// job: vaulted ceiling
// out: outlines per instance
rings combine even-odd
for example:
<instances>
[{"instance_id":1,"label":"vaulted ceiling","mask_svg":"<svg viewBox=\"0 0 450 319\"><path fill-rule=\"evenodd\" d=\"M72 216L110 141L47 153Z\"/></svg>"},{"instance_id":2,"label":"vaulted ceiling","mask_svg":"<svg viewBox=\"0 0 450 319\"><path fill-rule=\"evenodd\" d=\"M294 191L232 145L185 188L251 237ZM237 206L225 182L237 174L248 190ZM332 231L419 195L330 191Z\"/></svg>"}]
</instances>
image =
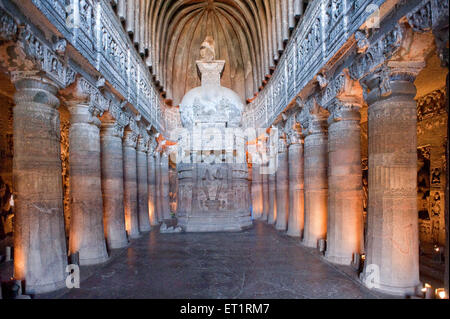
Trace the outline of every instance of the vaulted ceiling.
<instances>
[{"instance_id":1,"label":"vaulted ceiling","mask_svg":"<svg viewBox=\"0 0 450 319\"><path fill-rule=\"evenodd\" d=\"M221 84L235 91L245 100L253 98L270 74L281 54L293 28L305 9L308 1L296 0L112 0L116 4L117 14L132 37L137 48L151 69L156 82L166 93L166 98L173 101L173 105L178 105L187 91L200 85L195 62L199 57L199 48L206 36L212 36L215 41L216 59L227 60Z\"/></svg>"}]
</instances>

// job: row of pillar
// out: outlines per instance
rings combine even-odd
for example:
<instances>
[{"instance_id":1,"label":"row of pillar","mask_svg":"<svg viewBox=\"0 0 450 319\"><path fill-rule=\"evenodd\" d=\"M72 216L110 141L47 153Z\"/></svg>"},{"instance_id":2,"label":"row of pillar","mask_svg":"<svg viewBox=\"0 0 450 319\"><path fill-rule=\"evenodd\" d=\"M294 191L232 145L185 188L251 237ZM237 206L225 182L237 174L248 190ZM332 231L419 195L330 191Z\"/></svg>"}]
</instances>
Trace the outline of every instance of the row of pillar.
<instances>
[{"instance_id":1,"label":"row of pillar","mask_svg":"<svg viewBox=\"0 0 450 319\"><path fill-rule=\"evenodd\" d=\"M150 231L152 227L170 216L168 201L168 157L164 154L160 160L159 152L148 151L148 140L130 129L124 129L107 113L99 121L98 114L90 105L87 97L78 94L68 102L71 119L69 134L70 151L69 158L71 191L70 195L71 219L68 250L66 246L66 235L64 229L63 194L61 163L59 105L58 88L51 81L39 76L30 76L15 80L16 88L14 114L14 163L13 167L14 185L17 200L14 243L14 279L25 281L26 293L42 293L65 287L68 255L79 254L79 265L91 265L108 261L108 250L128 246L128 238L137 238L141 233Z\"/></svg>"},{"instance_id":2,"label":"row of pillar","mask_svg":"<svg viewBox=\"0 0 450 319\"><path fill-rule=\"evenodd\" d=\"M285 132L279 136L278 168L275 173L262 178L262 193L267 195L268 201L262 201L263 212L267 211L267 222L275 225L277 230L286 231L289 236L302 237L302 243L308 247L319 247L321 240L326 240L325 258L334 263L348 265L359 260L360 255L365 254L365 268L361 277L367 285L388 293L401 295L414 293L419 284L418 221L416 194L417 173L416 112L414 74L392 70L388 77L390 92L385 92L379 88L378 72L365 80L370 91L366 99L369 109L369 188L368 229L364 246L363 196L362 187L360 114L359 110L362 105L362 89L355 95L343 95L336 98L325 111L318 105L315 97L311 100L316 104L306 108L296 117L296 121L301 123L302 129L288 129L288 142Z\"/></svg>"}]
</instances>

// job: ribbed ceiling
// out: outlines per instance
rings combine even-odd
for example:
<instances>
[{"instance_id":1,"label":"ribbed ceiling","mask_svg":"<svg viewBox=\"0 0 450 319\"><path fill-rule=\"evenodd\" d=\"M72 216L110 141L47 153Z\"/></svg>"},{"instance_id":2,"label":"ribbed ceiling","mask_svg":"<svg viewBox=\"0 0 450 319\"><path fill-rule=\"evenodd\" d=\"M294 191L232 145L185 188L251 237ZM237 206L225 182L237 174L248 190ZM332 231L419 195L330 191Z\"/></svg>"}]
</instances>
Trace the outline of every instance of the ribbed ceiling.
<instances>
[{"instance_id":1,"label":"ribbed ceiling","mask_svg":"<svg viewBox=\"0 0 450 319\"><path fill-rule=\"evenodd\" d=\"M240 95L242 100L251 99L263 84L284 48L284 43L288 40L291 30L295 27L296 19L303 13L306 1L298 0L117 0L118 16L125 21L127 31L131 34L141 54L146 57L147 64L151 69L156 81L166 93L166 97L173 100L173 105L178 105L187 91L200 85L195 61L199 59L199 49L206 36L212 36L215 41L216 59L225 60L226 64L222 79L222 85L232 89Z\"/></svg>"}]
</instances>

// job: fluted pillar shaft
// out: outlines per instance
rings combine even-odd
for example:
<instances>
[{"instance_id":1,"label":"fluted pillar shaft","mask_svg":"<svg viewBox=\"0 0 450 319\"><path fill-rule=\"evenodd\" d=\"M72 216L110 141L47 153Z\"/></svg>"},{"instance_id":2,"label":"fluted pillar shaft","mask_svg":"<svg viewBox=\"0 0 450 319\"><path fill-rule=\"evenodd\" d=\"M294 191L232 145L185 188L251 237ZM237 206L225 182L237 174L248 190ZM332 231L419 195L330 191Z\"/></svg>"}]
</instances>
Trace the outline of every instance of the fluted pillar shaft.
<instances>
[{"instance_id":1,"label":"fluted pillar shaft","mask_svg":"<svg viewBox=\"0 0 450 319\"><path fill-rule=\"evenodd\" d=\"M260 169L260 165L253 162L252 167L252 173L251 192L252 202L253 218L256 219L261 219L262 217L262 208L263 203L262 196L262 175Z\"/></svg>"},{"instance_id":2,"label":"fluted pillar shaft","mask_svg":"<svg viewBox=\"0 0 450 319\"><path fill-rule=\"evenodd\" d=\"M409 72L414 65L406 64L405 68L398 69L398 65L403 63L396 63L397 67L388 69L388 75L385 71L382 75L383 91L377 86L380 81L380 75L374 74L365 79L366 83L370 90L367 97L367 102L369 106L369 193L367 243L365 267L362 278L364 282L374 288L388 293L402 295L413 293L420 282L419 275L417 193L417 112L415 99L416 91L414 84L415 76Z\"/></svg>"},{"instance_id":3,"label":"fluted pillar shaft","mask_svg":"<svg viewBox=\"0 0 450 319\"><path fill-rule=\"evenodd\" d=\"M288 217L289 213L289 167L287 147L286 140L286 136L282 135L279 140L278 151L278 168L276 174L276 187L277 207L276 230L283 231L287 230Z\"/></svg>"},{"instance_id":4,"label":"fluted pillar shaft","mask_svg":"<svg viewBox=\"0 0 450 319\"><path fill-rule=\"evenodd\" d=\"M268 175L269 198L269 205L268 224L272 225L276 223L277 213L276 189L276 172L273 173Z\"/></svg>"},{"instance_id":5,"label":"fluted pillar shaft","mask_svg":"<svg viewBox=\"0 0 450 319\"><path fill-rule=\"evenodd\" d=\"M304 149L304 140L296 133L292 133L296 136L291 136L288 153L289 159L289 213L288 228L287 235L294 237L301 237L304 227Z\"/></svg>"},{"instance_id":6,"label":"fluted pillar shaft","mask_svg":"<svg viewBox=\"0 0 450 319\"><path fill-rule=\"evenodd\" d=\"M124 197L125 219L126 229L129 237L134 239L140 237L139 228L138 205L137 173L137 156L136 152L137 134L129 130L125 130L123 147L124 161Z\"/></svg>"},{"instance_id":7,"label":"fluted pillar shaft","mask_svg":"<svg viewBox=\"0 0 450 319\"><path fill-rule=\"evenodd\" d=\"M161 155L159 151L156 151L155 154L155 206L158 223L161 223L163 220L162 210L161 191Z\"/></svg>"},{"instance_id":8,"label":"fluted pillar shaft","mask_svg":"<svg viewBox=\"0 0 450 319\"><path fill-rule=\"evenodd\" d=\"M328 143L326 123L326 117L315 115L311 115L309 122L309 127L306 133L304 151L304 175L305 211L303 244L309 247L317 247L318 239L326 239L327 223L327 208L328 186L327 177L328 155Z\"/></svg>"},{"instance_id":9,"label":"fluted pillar shaft","mask_svg":"<svg viewBox=\"0 0 450 319\"><path fill-rule=\"evenodd\" d=\"M147 232L151 230L148 201L149 200L148 185L148 167L147 152L148 150L147 141L139 138L138 142L137 151L137 172L138 194L138 205L139 227L140 232Z\"/></svg>"},{"instance_id":10,"label":"fluted pillar shaft","mask_svg":"<svg viewBox=\"0 0 450 319\"><path fill-rule=\"evenodd\" d=\"M58 107L60 101L56 98L57 88L50 81L37 77L20 79L15 83L16 91L14 96L15 104L13 116L14 144L13 174L15 193L14 252L14 279L19 280L24 280L26 285L25 293L42 293L56 290L65 286L65 281L67 261L64 227L62 173L61 169L60 128Z\"/></svg>"},{"instance_id":11,"label":"fluted pillar shaft","mask_svg":"<svg viewBox=\"0 0 450 319\"><path fill-rule=\"evenodd\" d=\"M354 254L361 254L363 250L363 205L361 155L361 138L359 105L346 104L342 102L337 102L329 119L328 142L328 155L329 159L328 180L329 185L328 198L327 243L326 258L332 262L339 264L351 264Z\"/></svg>"},{"instance_id":12,"label":"fluted pillar shaft","mask_svg":"<svg viewBox=\"0 0 450 319\"><path fill-rule=\"evenodd\" d=\"M163 219L171 219L170 204L169 206L170 199L170 190L169 167L169 157L167 152L163 152L161 155L161 193L160 197L161 199L161 203L162 215Z\"/></svg>"},{"instance_id":13,"label":"fluted pillar shaft","mask_svg":"<svg viewBox=\"0 0 450 319\"><path fill-rule=\"evenodd\" d=\"M102 188L104 215L103 213L105 235L108 247L111 249L116 249L124 247L128 245L128 241L125 226L124 204L123 197L124 193L123 154L122 138L123 134L123 128L113 121L102 123L101 132L101 156Z\"/></svg>"},{"instance_id":14,"label":"fluted pillar shaft","mask_svg":"<svg viewBox=\"0 0 450 319\"><path fill-rule=\"evenodd\" d=\"M263 211L262 220L267 222L268 220L270 204L269 199L269 175L267 174L262 174L262 190L263 196L262 194L263 200Z\"/></svg>"},{"instance_id":15,"label":"fluted pillar shaft","mask_svg":"<svg viewBox=\"0 0 450 319\"><path fill-rule=\"evenodd\" d=\"M69 156L71 191L71 223L69 241L69 253L73 254L78 252L80 265L91 265L105 262L108 258L104 234L103 213L103 202L101 185L100 128L101 122L90 110L89 103L77 101L69 101L69 109L71 116L71 125L69 131Z\"/></svg>"},{"instance_id":16,"label":"fluted pillar shaft","mask_svg":"<svg viewBox=\"0 0 450 319\"><path fill-rule=\"evenodd\" d=\"M153 152L154 151L150 151L147 156L148 164L148 202L150 221L150 225L154 226L158 225L158 218L156 210L156 179L155 158Z\"/></svg>"}]
</instances>

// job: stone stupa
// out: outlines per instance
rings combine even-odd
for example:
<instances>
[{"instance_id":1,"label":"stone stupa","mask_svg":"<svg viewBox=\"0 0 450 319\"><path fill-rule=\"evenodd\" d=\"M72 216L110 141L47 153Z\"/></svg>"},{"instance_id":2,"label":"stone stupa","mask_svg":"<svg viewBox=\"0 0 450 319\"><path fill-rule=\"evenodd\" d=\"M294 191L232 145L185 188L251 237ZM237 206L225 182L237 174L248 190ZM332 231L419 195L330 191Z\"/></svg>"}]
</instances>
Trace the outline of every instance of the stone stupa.
<instances>
[{"instance_id":1,"label":"stone stupa","mask_svg":"<svg viewBox=\"0 0 450 319\"><path fill-rule=\"evenodd\" d=\"M201 75L201 86L190 90L184 97L180 105L181 120L184 128L190 132L192 142L188 149L179 148L183 156L191 159L189 163L182 162L177 165L179 182L178 211L178 223L187 232L202 232L239 231L252 226L248 175L248 169L245 160L245 144L244 137L240 134L232 134L230 139L230 129L240 128L244 106L240 98L236 93L220 84L221 74L225 66L225 61L215 60L214 41L211 37L207 37L201 47L200 52L201 59L196 63ZM209 135L204 133L209 129L213 129L219 133L215 143L211 143ZM224 142L227 135L228 143Z\"/></svg>"}]
</instances>

